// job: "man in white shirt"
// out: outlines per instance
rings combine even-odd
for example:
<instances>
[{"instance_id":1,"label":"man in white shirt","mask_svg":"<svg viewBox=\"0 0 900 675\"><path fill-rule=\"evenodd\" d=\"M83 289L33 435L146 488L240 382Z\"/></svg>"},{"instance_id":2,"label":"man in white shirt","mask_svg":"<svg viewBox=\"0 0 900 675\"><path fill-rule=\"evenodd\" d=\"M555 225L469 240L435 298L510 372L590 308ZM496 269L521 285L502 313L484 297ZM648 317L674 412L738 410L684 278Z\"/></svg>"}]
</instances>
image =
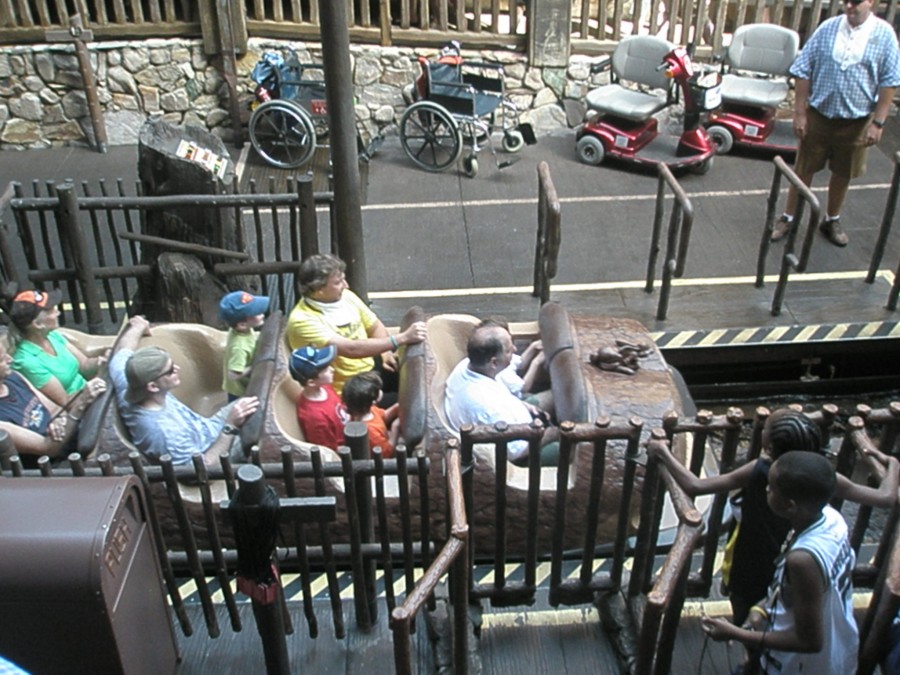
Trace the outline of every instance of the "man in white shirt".
<instances>
[{"instance_id":1,"label":"man in white shirt","mask_svg":"<svg viewBox=\"0 0 900 675\"><path fill-rule=\"evenodd\" d=\"M501 382L495 378L510 365L515 349L511 336L507 330L497 325L484 325L475 328L467 342L468 367L455 369L446 382L444 406L446 418L452 430L458 433L461 427L467 424L493 424L501 421L511 424L529 424L535 418L545 418L546 414L538 408L519 399ZM541 464L547 466L556 466L559 444L553 440L557 433L557 429L549 428L544 435L541 452ZM528 450L527 440L511 441L508 446L510 460L517 464L527 464Z\"/></svg>"}]
</instances>

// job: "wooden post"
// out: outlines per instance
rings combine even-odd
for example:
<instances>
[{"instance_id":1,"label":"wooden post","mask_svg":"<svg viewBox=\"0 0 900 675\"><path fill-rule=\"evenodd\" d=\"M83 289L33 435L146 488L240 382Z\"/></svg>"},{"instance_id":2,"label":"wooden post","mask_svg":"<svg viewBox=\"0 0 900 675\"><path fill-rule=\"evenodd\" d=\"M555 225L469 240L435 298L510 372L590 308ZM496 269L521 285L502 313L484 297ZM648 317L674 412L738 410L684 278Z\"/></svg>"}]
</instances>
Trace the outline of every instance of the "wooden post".
<instances>
[{"instance_id":1,"label":"wooden post","mask_svg":"<svg viewBox=\"0 0 900 675\"><path fill-rule=\"evenodd\" d=\"M232 0L217 0L216 6L220 40L220 48L221 70L228 89L234 147L243 148L243 127L242 112L237 87L237 77L236 48L234 34L234 16Z\"/></svg>"},{"instance_id":2,"label":"wooden post","mask_svg":"<svg viewBox=\"0 0 900 675\"><path fill-rule=\"evenodd\" d=\"M319 252L318 233L318 225L312 177L307 175L297 178L297 184L299 207L299 228L300 254L301 260Z\"/></svg>"},{"instance_id":3,"label":"wooden post","mask_svg":"<svg viewBox=\"0 0 900 675\"><path fill-rule=\"evenodd\" d=\"M570 44L571 0L531 0L528 27L528 60L530 65L536 67L551 67L564 68L568 66Z\"/></svg>"},{"instance_id":4,"label":"wooden post","mask_svg":"<svg viewBox=\"0 0 900 675\"><path fill-rule=\"evenodd\" d=\"M240 467L237 473L239 488L232 500L221 504L221 508L231 516L235 525L239 562L239 571L244 575L238 577L238 589L250 595L260 637L263 643L267 675L289 675L291 671L285 636L285 623L283 611L284 596L280 581L271 564L271 556L274 551L259 551L247 550L246 546L265 539L269 533L258 533L258 527L252 528L255 535L252 541L243 541L240 535L247 536L246 528L252 524L254 510L260 525L277 525L265 521L258 512L266 495L267 486L263 472L258 466L247 464ZM335 520L336 504L334 497L278 499L279 520L283 522L292 521L299 522ZM238 509L244 509L245 516L239 528L235 516ZM248 569L255 563L264 562L263 569ZM270 540L275 541L274 531Z\"/></svg>"},{"instance_id":5,"label":"wooden post","mask_svg":"<svg viewBox=\"0 0 900 675\"><path fill-rule=\"evenodd\" d=\"M362 227L360 178L358 162L356 122L353 103L354 97L346 3L332 0L318 0L320 16L327 103L334 175L334 217L332 227L337 236L341 258L347 263L347 281L355 293L365 301L369 298Z\"/></svg>"},{"instance_id":6,"label":"wooden post","mask_svg":"<svg viewBox=\"0 0 900 675\"><path fill-rule=\"evenodd\" d=\"M100 334L103 322L98 287L87 244L78 222L78 204L74 186L70 183L65 183L57 187L59 202L57 216L61 236L63 240L63 245L68 247L75 266L83 297L85 302L89 334Z\"/></svg>"},{"instance_id":7,"label":"wooden post","mask_svg":"<svg viewBox=\"0 0 900 675\"><path fill-rule=\"evenodd\" d=\"M374 541L374 522L372 510L373 499L370 478L366 475L358 475L355 481L355 489L357 500L360 535L363 543ZM350 421L345 426L345 441L351 452L351 456L354 461L370 459L370 451L368 439L368 426L363 422L356 422ZM377 617L376 591L375 584L375 560L370 558L364 562L364 568L365 602L368 608L368 617L373 624Z\"/></svg>"},{"instance_id":8,"label":"wooden post","mask_svg":"<svg viewBox=\"0 0 900 675\"><path fill-rule=\"evenodd\" d=\"M93 39L92 31L84 29L80 14L75 14L69 18L70 29L49 31L44 35L49 42L73 42L80 72L84 83L84 90L93 129L95 146L98 152L107 153L108 144L106 130L98 95L96 79L92 68L88 51L85 43Z\"/></svg>"}]
</instances>

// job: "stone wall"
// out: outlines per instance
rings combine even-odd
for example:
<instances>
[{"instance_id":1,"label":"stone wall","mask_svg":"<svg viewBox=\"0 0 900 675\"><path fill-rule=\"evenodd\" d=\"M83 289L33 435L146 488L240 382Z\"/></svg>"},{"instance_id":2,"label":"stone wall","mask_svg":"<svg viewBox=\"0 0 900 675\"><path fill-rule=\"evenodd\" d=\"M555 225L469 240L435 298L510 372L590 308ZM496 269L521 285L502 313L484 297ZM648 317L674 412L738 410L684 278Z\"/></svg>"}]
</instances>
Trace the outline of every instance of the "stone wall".
<instances>
[{"instance_id":1,"label":"stone wall","mask_svg":"<svg viewBox=\"0 0 900 675\"><path fill-rule=\"evenodd\" d=\"M199 40L158 39L136 42L108 42L88 44L110 145L135 144L140 126L148 116L159 115L173 124L200 124L230 142L232 131L223 79L204 54ZM0 52L0 149L20 149L91 143L93 134L81 76L73 45L58 44L11 47ZM525 55L506 51L466 52L464 58L501 63L505 68L507 93L524 112L522 121L532 122L538 134L579 123L584 115L583 98L591 83L590 57L572 56L568 68L528 68ZM352 47L357 117L369 130L391 133L406 106L401 91L419 75L418 55L433 56L435 49L389 48L357 45ZM249 75L263 51L295 48L301 61L321 62L321 48L315 43L291 43L252 39L248 51L238 62L239 90L250 102L255 85Z\"/></svg>"}]
</instances>

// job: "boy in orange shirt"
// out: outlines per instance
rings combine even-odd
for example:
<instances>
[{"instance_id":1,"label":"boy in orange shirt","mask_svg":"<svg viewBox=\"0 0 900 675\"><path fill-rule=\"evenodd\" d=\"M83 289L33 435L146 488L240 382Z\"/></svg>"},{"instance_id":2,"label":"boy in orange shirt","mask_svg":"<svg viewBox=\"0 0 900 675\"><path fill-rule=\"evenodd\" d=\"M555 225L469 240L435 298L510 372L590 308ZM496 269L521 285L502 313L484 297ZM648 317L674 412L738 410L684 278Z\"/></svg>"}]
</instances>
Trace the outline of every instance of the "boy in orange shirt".
<instances>
[{"instance_id":1,"label":"boy in orange shirt","mask_svg":"<svg viewBox=\"0 0 900 675\"><path fill-rule=\"evenodd\" d=\"M345 408L350 420L367 423L370 449L381 448L383 458L388 459L394 457L394 450L399 434L398 403L385 410L375 404L382 399L382 381L378 373L371 371L354 376L345 383L342 395Z\"/></svg>"}]
</instances>

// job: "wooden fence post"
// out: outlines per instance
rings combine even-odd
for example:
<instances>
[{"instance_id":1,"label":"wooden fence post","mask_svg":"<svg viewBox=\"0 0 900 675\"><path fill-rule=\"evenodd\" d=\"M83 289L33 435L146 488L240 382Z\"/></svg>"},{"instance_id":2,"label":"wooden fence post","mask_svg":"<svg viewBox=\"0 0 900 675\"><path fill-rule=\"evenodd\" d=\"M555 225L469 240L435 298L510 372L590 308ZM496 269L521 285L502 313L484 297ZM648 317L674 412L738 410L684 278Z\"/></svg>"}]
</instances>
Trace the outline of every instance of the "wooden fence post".
<instances>
[{"instance_id":1,"label":"wooden fence post","mask_svg":"<svg viewBox=\"0 0 900 675\"><path fill-rule=\"evenodd\" d=\"M568 64L570 50L571 0L530 0L528 28L528 60L530 66L539 67L543 66L565 68Z\"/></svg>"},{"instance_id":2,"label":"wooden fence post","mask_svg":"<svg viewBox=\"0 0 900 675\"><path fill-rule=\"evenodd\" d=\"M68 182L57 186L58 199L57 216L62 246L68 247L81 287L81 292L85 302L89 334L100 334L103 324L97 281L87 244L78 222L78 202L74 186Z\"/></svg>"}]
</instances>

